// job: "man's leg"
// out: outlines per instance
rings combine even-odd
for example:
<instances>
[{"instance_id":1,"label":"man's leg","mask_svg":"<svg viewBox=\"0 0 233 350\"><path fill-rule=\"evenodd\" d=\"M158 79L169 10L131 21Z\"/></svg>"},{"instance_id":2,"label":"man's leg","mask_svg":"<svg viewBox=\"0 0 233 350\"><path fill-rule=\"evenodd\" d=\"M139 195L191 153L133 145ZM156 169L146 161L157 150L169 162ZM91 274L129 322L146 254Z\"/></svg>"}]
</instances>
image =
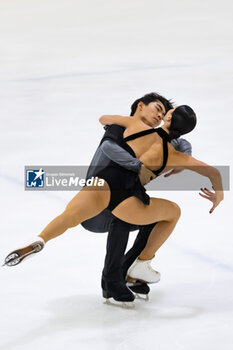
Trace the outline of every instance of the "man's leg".
<instances>
[{"instance_id":1,"label":"man's leg","mask_svg":"<svg viewBox=\"0 0 233 350\"><path fill-rule=\"evenodd\" d=\"M123 278L122 269L122 259L124 255L126 248L129 236L130 224L127 223L119 219L114 217L111 223L108 235L107 241L105 261L104 265L103 274L106 278L119 280Z\"/></svg>"},{"instance_id":2,"label":"man's leg","mask_svg":"<svg viewBox=\"0 0 233 350\"><path fill-rule=\"evenodd\" d=\"M139 232L131 249L124 255L123 260L122 269L124 278L126 278L127 272L129 268L137 258L146 246L149 236L153 228L156 224L157 223L153 223L153 224L142 226L139 227ZM140 295L144 295L147 297L143 299L145 300L149 300L148 297L150 290L149 286L145 283L138 281L135 282L137 283L129 283L128 285L130 289L134 292L137 297L142 298Z\"/></svg>"},{"instance_id":3,"label":"man's leg","mask_svg":"<svg viewBox=\"0 0 233 350\"><path fill-rule=\"evenodd\" d=\"M130 228L131 225L115 217L114 217L111 223L107 240L107 245L105 261L104 267L102 275L102 283L103 296L108 298L112 296L115 300L122 301L130 301L134 300L134 296L132 292L127 288L124 277L122 271L122 260L124 255L128 240Z\"/></svg>"},{"instance_id":4,"label":"man's leg","mask_svg":"<svg viewBox=\"0 0 233 350\"><path fill-rule=\"evenodd\" d=\"M129 297L128 289L125 288L125 277L128 269L141 252L145 247L149 236L156 223L139 227L131 225L121 220L114 217L111 223L107 240L107 249L102 277L102 286L103 292L109 290L116 296L119 300ZM140 228L139 232L133 246L126 255L124 255L129 236L129 230ZM149 294L149 287L145 285L140 284L130 287L133 292L144 294Z\"/></svg>"},{"instance_id":5,"label":"man's leg","mask_svg":"<svg viewBox=\"0 0 233 350\"><path fill-rule=\"evenodd\" d=\"M142 252L146 245L150 234L152 230L157 223L153 223L148 225L140 226L139 232L131 249L124 256L122 266L124 279L126 276L127 272L129 268L140 254Z\"/></svg>"}]
</instances>

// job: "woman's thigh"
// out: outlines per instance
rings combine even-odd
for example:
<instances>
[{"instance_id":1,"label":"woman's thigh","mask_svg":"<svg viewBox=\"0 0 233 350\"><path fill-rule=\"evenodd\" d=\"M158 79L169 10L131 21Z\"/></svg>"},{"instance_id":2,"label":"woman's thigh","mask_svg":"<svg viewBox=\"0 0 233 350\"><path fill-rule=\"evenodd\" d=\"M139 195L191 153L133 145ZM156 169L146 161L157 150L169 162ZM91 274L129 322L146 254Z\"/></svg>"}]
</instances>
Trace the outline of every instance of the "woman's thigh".
<instances>
[{"instance_id":1,"label":"woman's thigh","mask_svg":"<svg viewBox=\"0 0 233 350\"><path fill-rule=\"evenodd\" d=\"M79 193L75 195L73 199L67 204L66 208L66 212L69 212L72 216L76 216L78 221L82 222L97 215L107 207L109 203L110 199L110 190L108 185L105 180L104 186L98 189L94 186L87 186L82 189Z\"/></svg>"},{"instance_id":2,"label":"woman's thigh","mask_svg":"<svg viewBox=\"0 0 233 350\"><path fill-rule=\"evenodd\" d=\"M179 208L177 204L168 200L157 198L150 198L150 205L145 205L142 201L135 197L129 197L118 205L112 212L113 215L122 220L129 223L137 225L145 225L160 221L169 221L179 212Z\"/></svg>"}]
</instances>

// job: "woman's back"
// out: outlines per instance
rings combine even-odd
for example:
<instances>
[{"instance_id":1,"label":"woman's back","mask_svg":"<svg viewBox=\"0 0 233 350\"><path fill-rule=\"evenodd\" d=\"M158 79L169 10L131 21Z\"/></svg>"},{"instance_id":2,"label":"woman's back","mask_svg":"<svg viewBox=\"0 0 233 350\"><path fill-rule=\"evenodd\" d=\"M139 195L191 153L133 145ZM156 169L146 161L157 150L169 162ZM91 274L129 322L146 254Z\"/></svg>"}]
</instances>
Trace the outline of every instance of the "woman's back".
<instances>
[{"instance_id":1,"label":"woman's back","mask_svg":"<svg viewBox=\"0 0 233 350\"><path fill-rule=\"evenodd\" d=\"M151 170L155 171L161 168L163 163L164 159L163 138L157 133L155 132L150 134L139 137L133 140L127 141L127 143L133 150L137 158L141 160L144 165ZM175 165L174 162L175 161L174 156L176 152L172 145L168 141L168 157L166 166L163 171L165 172ZM142 131L142 126L134 124L133 127L126 128L123 137L125 138L138 132ZM152 130L152 128L144 129L145 130Z\"/></svg>"}]
</instances>

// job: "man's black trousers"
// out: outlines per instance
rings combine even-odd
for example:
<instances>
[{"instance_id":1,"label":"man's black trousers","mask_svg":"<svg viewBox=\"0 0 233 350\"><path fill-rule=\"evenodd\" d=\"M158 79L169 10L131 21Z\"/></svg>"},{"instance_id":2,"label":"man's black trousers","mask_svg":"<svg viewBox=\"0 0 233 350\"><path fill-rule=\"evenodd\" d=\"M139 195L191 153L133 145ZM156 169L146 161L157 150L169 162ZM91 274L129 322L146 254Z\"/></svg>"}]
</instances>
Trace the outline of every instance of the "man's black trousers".
<instances>
[{"instance_id":1,"label":"man's black trousers","mask_svg":"<svg viewBox=\"0 0 233 350\"><path fill-rule=\"evenodd\" d=\"M130 231L133 226L135 231L136 226L132 225L114 217L111 223L108 235L107 242L105 262L103 272L103 277L110 281L120 281L124 280L128 269L135 260L140 254L145 247L149 236L156 223L151 224L142 226L138 226L139 232L131 249L125 254L125 252L129 236Z\"/></svg>"}]
</instances>

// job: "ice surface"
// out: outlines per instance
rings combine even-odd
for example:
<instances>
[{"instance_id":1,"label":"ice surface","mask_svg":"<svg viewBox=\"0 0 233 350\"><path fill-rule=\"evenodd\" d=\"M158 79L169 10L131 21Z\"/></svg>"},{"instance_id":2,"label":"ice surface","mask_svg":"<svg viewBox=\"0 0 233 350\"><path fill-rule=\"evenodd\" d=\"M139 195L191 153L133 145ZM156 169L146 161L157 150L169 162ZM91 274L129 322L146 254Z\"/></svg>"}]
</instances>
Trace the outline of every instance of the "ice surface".
<instances>
[{"instance_id":1,"label":"ice surface","mask_svg":"<svg viewBox=\"0 0 233 350\"><path fill-rule=\"evenodd\" d=\"M75 192L24 192L24 166L32 164L57 165L88 165L103 133L97 117L106 113L128 115L130 105L135 99L148 92L157 91L172 99L178 104L190 104L198 114L198 126L187 138L192 143L194 157L214 165L232 165L232 64L233 60L232 19L232 1L201 0L143 0L110 1L50 0L31 1L2 0L0 4L0 54L1 165L0 170L1 208L1 233L0 256L2 260L8 253L39 233L48 222L62 211ZM225 199L212 215L207 214L211 204L193 192L175 192L159 193L159 197L175 200L182 207L182 217L169 241L160 249L153 264L162 274L161 282L151 287L150 302L136 301L136 310L124 310L103 305L101 296L100 279L105 250L106 234L93 234L80 227L75 228L48 244L40 255L14 268L2 268L0 272L0 349L15 350L41 349L124 350L154 349L163 350L207 350L232 349L233 302L232 217L232 197L230 191L225 193ZM136 234L131 234L131 244Z\"/></svg>"}]
</instances>

